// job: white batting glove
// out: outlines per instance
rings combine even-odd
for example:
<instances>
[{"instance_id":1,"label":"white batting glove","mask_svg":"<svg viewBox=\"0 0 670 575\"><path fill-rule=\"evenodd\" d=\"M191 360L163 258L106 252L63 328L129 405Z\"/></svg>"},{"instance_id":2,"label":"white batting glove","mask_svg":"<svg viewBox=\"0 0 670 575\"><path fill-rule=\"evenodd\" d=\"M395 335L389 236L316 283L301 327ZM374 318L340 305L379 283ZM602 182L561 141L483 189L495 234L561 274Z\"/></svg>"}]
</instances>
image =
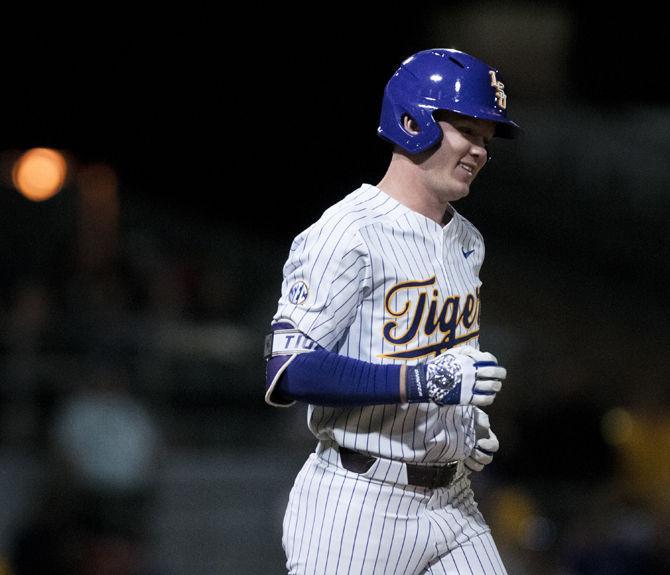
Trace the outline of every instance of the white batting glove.
<instances>
[{"instance_id":1,"label":"white batting glove","mask_svg":"<svg viewBox=\"0 0 670 575\"><path fill-rule=\"evenodd\" d=\"M432 401L440 405L465 405L486 406L492 404L496 395L502 389L502 381L506 376L506 369L498 365L497 360L491 353L480 351L470 346L462 346L446 351L425 363L409 367L406 374L407 396L409 402L421 402Z\"/></svg>"},{"instance_id":2,"label":"white batting glove","mask_svg":"<svg viewBox=\"0 0 670 575\"><path fill-rule=\"evenodd\" d=\"M475 422L476 442L474 447L468 458L465 460L464 464L470 471L477 472L481 471L484 467L492 462L494 454L499 450L499 442L497 437L490 427L489 416L484 412L475 406Z\"/></svg>"}]
</instances>

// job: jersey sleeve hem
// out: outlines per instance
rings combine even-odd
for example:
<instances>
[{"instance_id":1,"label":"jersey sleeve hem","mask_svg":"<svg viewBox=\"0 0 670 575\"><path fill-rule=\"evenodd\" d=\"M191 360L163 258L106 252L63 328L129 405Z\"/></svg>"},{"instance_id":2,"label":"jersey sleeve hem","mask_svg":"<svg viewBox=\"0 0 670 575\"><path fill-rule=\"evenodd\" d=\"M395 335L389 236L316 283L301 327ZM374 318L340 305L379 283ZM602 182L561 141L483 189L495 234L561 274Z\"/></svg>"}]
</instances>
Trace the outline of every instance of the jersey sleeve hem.
<instances>
[{"instance_id":1,"label":"jersey sleeve hem","mask_svg":"<svg viewBox=\"0 0 670 575\"><path fill-rule=\"evenodd\" d=\"M265 401L269 406L287 408L292 406L297 403L294 399L288 403L283 403L278 399L272 397L281 376L290 364L299 354L292 354L277 371L266 391L265 396Z\"/></svg>"}]
</instances>

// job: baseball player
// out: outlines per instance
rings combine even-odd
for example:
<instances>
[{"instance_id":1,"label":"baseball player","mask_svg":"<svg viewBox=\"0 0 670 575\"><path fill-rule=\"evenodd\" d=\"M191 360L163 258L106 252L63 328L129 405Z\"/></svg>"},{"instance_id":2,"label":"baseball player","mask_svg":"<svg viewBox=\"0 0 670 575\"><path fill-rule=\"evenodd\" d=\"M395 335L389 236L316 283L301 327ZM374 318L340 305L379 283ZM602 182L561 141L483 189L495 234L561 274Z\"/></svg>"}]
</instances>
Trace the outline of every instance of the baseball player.
<instances>
[{"instance_id":1,"label":"baseball player","mask_svg":"<svg viewBox=\"0 0 670 575\"><path fill-rule=\"evenodd\" d=\"M479 350L481 268L485 247L479 231L451 205L468 194L472 183L488 159L487 145L495 137L514 137L520 128L507 117L507 98L502 77L496 69L461 51L434 48L413 55L402 63L385 87L378 135L394 144L392 157L385 175L377 185L365 184L325 211L319 220L295 238L285 265L281 295L266 344L266 401L273 406L291 406L296 400L308 403L308 426L319 442L294 482L283 522L283 544L290 574L506 574L491 533L473 498L469 475L490 463L499 443L482 408L492 404L507 374L494 355Z\"/></svg>"}]
</instances>

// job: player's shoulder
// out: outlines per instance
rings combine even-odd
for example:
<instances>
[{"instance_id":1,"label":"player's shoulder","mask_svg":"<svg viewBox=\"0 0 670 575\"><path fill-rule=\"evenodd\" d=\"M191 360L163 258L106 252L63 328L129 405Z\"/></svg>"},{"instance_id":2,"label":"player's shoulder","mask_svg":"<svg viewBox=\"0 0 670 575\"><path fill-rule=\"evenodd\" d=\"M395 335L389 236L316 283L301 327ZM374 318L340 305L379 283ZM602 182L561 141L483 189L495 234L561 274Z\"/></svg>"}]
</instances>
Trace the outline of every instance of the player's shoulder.
<instances>
[{"instance_id":1,"label":"player's shoulder","mask_svg":"<svg viewBox=\"0 0 670 575\"><path fill-rule=\"evenodd\" d=\"M362 185L325 210L319 221L323 225L327 226L338 225L343 222L348 226L357 229L366 226L372 221L391 217L396 210L398 202L373 185L367 184Z\"/></svg>"},{"instance_id":2,"label":"player's shoulder","mask_svg":"<svg viewBox=\"0 0 670 575\"><path fill-rule=\"evenodd\" d=\"M321 242L325 241L334 242L341 246L360 240L359 231L372 222L387 218L398 203L375 187L368 184L364 184L327 208L315 222L296 237L297 243L310 242Z\"/></svg>"}]
</instances>

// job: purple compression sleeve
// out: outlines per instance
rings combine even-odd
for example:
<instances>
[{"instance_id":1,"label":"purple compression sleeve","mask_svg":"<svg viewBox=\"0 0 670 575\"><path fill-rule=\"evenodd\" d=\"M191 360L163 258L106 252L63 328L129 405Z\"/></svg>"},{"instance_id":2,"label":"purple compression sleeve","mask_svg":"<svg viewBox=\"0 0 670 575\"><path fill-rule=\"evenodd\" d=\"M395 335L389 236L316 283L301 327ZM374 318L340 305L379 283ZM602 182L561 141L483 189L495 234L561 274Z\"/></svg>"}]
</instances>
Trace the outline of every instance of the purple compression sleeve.
<instances>
[{"instance_id":1,"label":"purple compression sleeve","mask_svg":"<svg viewBox=\"0 0 670 575\"><path fill-rule=\"evenodd\" d=\"M277 384L274 396L282 400L297 400L317 405L338 406L392 404L400 402L399 382L400 378L400 366L375 364L354 359L321 349L316 351L297 355L284 370ZM269 358L267 372L274 375L290 357L282 355ZM272 380L268 374L268 386Z\"/></svg>"}]
</instances>

